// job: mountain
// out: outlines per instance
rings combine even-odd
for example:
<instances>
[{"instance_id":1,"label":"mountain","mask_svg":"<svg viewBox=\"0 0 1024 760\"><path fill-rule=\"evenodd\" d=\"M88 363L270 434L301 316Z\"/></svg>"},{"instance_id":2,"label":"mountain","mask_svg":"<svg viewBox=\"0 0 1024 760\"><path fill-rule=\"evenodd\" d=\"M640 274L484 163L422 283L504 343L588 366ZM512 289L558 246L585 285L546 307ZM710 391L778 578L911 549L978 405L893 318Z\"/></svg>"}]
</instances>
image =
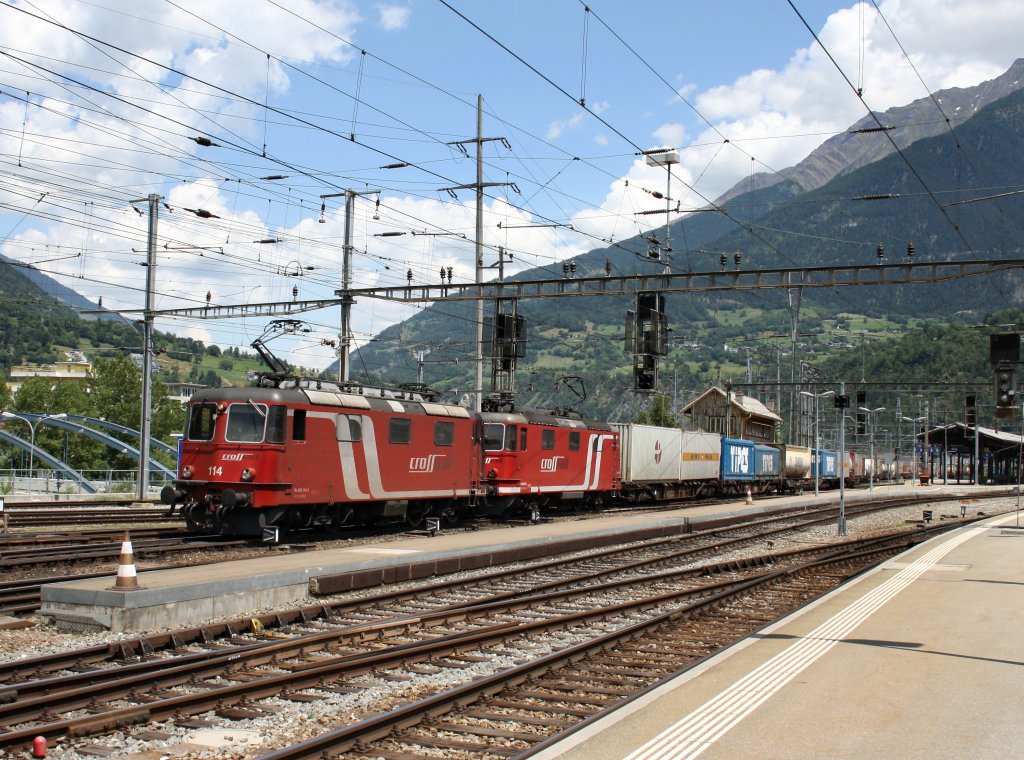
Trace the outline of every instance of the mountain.
<instances>
[{"instance_id":1,"label":"mountain","mask_svg":"<svg viewBox=\"0 0 1024 760\"><path fill-rule=\"evenodd\" d=\"M738 183L716 200L716 205L721 205L741 195L785 182L793 182L803 190L808 191L820 188L832 180L889 156L898 148L903 149L922 139L949 133L986 106L1024 88L1024 59L1018 59L1005 73L996 78L968 88L952 88L936 92L931 96L919 99L906 106L895 107L874 116L865 116L843 133L830 138L795 166L781 170L777 174L759 173ZM874 130L880 124L887 128L887 133L864 130Z\"/></svg>"},{"instance_id":2,"label":"mountain","mask_svg":"<svg viewBox=\"0 0 1024 760\"><path fill-rule=\"evenodd\" d=\"M100 319L118 321L130 326L131 321L117 314L105 310L99 314L84 314L85 311L94 311L98 309L97 305L72 289L62 285L34 267L6 257L0 254L0 264L6 264L18 270L22 276L34 285L46 295L59 301L80 314L83 319Z\"/></svg>"},{"instance_id":3,"label":"mountain","mask_svg":"<svg viewBox=\"0 0 1024 760\"><path fill-rule=\"evenodd\" d=\"M899 154L879 146L879 134L843 134L785 174L785 178L725 201L725 213L699 213L673 225L674 270L716 270L724 252L727 267L737 266L733 254L739 252L743 269L876 263L878 245L883 245L886 263L905 261L907 243L915 245L915 262L1021 257L1024 237L1024 195L1002 195L1019 188L1024 171L1024 92L1016 87L1024 65L1019 60L1007 74L980 87L941 93L944 105L974 114L957 125L955 140L944 123L919 127L926 135L901 145ZM988 313L1020 304L1024 286L1020 272L993 278L976 278L922 286L807 289L800 305L801 356L781 360L786 344L769 337L790 334L794 309L785 290L669 295L667 311L675 347L662 362L662 387L690 394L716 381L744 375L774 379L797 373L797 364L820 364L831 350L849 350L851 331L887 338L923 322L980 321ZM525 299L518 308L528 321L530 341L518 378L522 405L560 405L574 399L554 390L559 374L584 375L592 391L583 408L611 419L626 419L642 402L632 392L631 360L622 347L624 316L633 299L610 297L586 299ZM379 375L394 383L415 379L417 364L411 352L431 348L429 362L447 362L446 367L423 367L427 383L460 396L473 386L472 307L440 302L384 332L353 359L354 374ZM608 261L615 274L660 271L661 264L646 259L646 241L638 237L576 257L578 276L601 275ZM924 118L930 99L887 112L887 118ZM551 271L522 272L520 279L550 279ZM901 131L909 135L919 128L906 126Z\"/></svg>"}]
</instances>

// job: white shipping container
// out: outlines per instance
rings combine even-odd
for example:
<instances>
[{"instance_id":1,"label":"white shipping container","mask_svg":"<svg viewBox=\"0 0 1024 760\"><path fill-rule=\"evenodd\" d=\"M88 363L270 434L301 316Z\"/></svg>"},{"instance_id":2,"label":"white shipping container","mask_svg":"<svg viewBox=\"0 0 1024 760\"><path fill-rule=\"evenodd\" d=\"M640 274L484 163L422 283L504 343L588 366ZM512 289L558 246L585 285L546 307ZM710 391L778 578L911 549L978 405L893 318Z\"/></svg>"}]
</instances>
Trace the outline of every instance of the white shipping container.
<instances>
[{"instance_id":1,"label":"white shipping container","mask_svg":"<svg viewBox=\"0 0 1024 760\"><path fill-rule=\"evenodd\" d=\"M613 427L620 433L621 480L626 484L659 483L673 483L680 479L682 433L681 429L640 425L632 423L613 423Z\"/></svg>"},{"instance_id":2,"label":"white shipping container","mask_svg":"<svg viewBox=\"0 0 1024 760\"><path fill-rule=\"evenodd\" d=\"M700 480L716 480L720 477L721 437L718 433L698 432L689 431L683 433L681 452L682 463L681 480L685 481Z\"/></svg>"}]
</instances>

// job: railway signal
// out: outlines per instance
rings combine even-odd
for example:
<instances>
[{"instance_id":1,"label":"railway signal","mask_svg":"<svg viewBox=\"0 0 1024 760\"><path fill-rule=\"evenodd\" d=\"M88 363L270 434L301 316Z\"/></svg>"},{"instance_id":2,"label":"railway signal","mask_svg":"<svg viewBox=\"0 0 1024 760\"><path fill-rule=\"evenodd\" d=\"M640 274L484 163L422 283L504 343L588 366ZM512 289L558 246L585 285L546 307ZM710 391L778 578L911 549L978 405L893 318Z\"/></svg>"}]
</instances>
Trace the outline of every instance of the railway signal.
<instances>
[{"instance_id":1,"label":"railway signal","mask_svg":"<svg viewBox=\"0 0 1024 760\"><path fill-rule=\"evenodd\" d=\"M1001 418L1012 417L1015 407L1015 398L1017 383L1017 368L1020 363L1020 335L1016 333L990 334L990 364L994 372L994 386L996 409L996 417Z\"/></svg>"},{"instance_id":2,"label":"railway signal","mask_svg":"<svg viewBox=\"0 0 1024 760\"><path fill-rule=\"evenodd\" d=\"M626 339L626 351L633 355L634 391L645 393L656 392L658 385L658 358L667 354L667 318L665 312L665 295L658 292L643 292L637 294L637 307L635 312L627 310Z\"/></svg>"},{"instance_id":3,"label":"railway signal","mask_svg":"<svg viewBox=\"0 0 1024 760\"><path fill-rule=\"evenodd\" d=\"M1011 365L1000 365L997 369L995 375L996 413L999 418L1012 416L1015 405L1016 377L1016 369Z\"/></svg>"}]
</instances>

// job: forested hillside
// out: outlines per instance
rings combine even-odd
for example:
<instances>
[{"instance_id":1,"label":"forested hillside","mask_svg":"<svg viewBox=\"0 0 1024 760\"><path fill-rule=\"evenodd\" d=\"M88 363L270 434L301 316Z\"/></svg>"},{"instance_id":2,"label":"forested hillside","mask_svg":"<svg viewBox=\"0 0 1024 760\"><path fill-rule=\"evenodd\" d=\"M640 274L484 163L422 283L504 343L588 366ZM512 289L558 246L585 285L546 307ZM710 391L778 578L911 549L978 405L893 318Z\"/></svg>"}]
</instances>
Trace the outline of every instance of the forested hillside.
<instances>
[{"instance_id":1,"label":"forested hillside","mask_svg":"<svg viewBox=\"0 0 1024 760\"><path fill-rule=\"evenodd\" d=\"M47 295L24 275L22 267L0 263L0 344L0 370L7 374L14 365L43 364L67 360L67 352L77 350L83 352L90 361L128 354L141 354L142 327L122 319L84 319L64 302ZM224 384L244 385L246 372L261 369L261 364L256 354L233 347L224 349L189 338L156 331L153 343L157 352L158 378L166 382L195 382L214 387Z\"/></svg>"}]
</instances>

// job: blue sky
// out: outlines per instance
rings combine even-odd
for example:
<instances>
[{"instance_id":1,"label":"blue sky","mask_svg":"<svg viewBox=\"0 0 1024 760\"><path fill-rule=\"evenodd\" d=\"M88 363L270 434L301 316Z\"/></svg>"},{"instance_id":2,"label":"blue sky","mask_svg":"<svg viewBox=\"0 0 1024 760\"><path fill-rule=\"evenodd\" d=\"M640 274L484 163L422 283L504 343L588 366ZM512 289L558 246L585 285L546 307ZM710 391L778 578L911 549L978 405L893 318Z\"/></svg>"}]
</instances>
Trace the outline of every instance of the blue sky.
<instances>
[{"instance_id":1,"label":"blue sky","mask_svg":"<svg viewBox=\"0 0 1024 760\"><path fill-rule=\"evenodd\" d=\"M486 144L485 243L491 260L498 245L516 253L514 267L547 266L558 272L561 260L664 222L636 212L652 208L651 192L665 190L665 171L647 167L636 151L667 145L680 151L671 193L682 211L703 206L755 171L782 170L873 109L878 112L950 86L969 86L1001 74L1019 55L1024 6L1002 0L883 0L867 4L798 0L793 3L837 63L824 54L788 1L582 2L575 0L361 2L294 0L97 0L5 0L0 12L0 252L32 264L109 309L140 309L145 222L127 202L158 192L168 205L161 209L157 309L224 305L332 296L340 281L343 212L338 198L329 198L320 224L321 196L350 189L381 191L354 204L355 286L364 287L435 279L439 267L453 267L455 281L472 281L473 193L442 189L474 181L475 164L449 143L474 137L476 95L484 96L484 135L508 140ZM228 347L245 347L266 328L266 319L209 320L161 318L157 327ZM306 315L311 330L277 349L308 368L324 368L335 358L324 342L338 334L334 309ZM407 307L368 301L355 305L353 326L359 343L414 311ZM837 69L863 92L863 104Z\"/></svg>"}]
</instances>

